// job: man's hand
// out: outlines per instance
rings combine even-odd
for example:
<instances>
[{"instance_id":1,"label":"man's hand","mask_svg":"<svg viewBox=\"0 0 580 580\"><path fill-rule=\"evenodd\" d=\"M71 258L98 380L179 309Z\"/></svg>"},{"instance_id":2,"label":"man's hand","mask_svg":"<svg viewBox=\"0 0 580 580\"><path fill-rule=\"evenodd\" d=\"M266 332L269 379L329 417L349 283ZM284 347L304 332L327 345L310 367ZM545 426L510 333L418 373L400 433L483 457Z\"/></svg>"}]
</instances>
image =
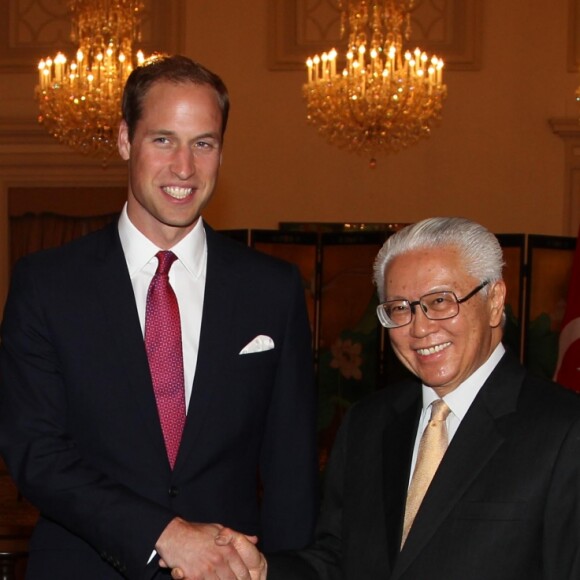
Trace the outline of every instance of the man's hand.
<instances>
[{"instance_id":1,"label":"man's hand","mask_svg":"<svg viewBox=\"0 0 580 580\"><path fill-rule=\"evenodd\" d=\"M267 576L267 564L264 556L260 553L256 547L257 539L255 536L246 536L228 528L224 528L220 526L221 530L215 537L215 542L217 546L233 546L236 550L249 571L251 580L266 580ZM171 577L175 580L187 580L187 577L181 568L176 567L172 569Z\"/></svg>"},{"instance_id":2,"label":"man's hand","mask_svg":"<svg viewBox=\"0 0 580 580\"><path fill-rule=\"evenodd\" d=\"M248 536L234 531L228 528L222 528L220 532L215 539L216 544L221 546L232 545L236 550L249 570L252 580L266 580L267 576L267 564L266 560L256 547L257 539L255 536Z\"/></svg>"},{"instance_id":3,"label":"man's hand","mask_svg":"<svg viewBox=\"0 0 580 580\"><path fill-rule=\"evenodd\" d=\"M179 518L175 518L167 526L157 541L155 548L161 559L160 566L172 568L172 577L176 580L202 580L206 579L235 580L252 580L260 577L251 575L248 567L236 550L234 541L217 543L216 538L224 527L217 524L196 524L187 522ZM253 546L247 539L248 545Z\"/></svg>"}]
</instances>

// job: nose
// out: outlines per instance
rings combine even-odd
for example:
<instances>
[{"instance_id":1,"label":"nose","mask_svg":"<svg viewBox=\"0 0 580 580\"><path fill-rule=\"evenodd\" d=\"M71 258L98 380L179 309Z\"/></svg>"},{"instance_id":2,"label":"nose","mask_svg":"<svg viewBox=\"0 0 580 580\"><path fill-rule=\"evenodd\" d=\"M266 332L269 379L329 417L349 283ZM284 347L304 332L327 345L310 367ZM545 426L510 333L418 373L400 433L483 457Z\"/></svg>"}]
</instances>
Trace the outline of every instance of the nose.
<instances>
[{"instance_id":1,"label":"nose","mask_svg":"<svg viewBox=\"0 0 580 580\"><path fill-rule=\"evenodd\" d=\"M417 303L415 303L413 311L414 311L410 326L410 331L413 336L418 337L425 336L433 332L437 324L437 321L432 320L427 317L422 307Z\"/></svg>"},{"instance_id":2,"label":"nose","mask_svg":"<svg viewBox=\"0 0 580 580\"><path fill-rule=\"evenodd\" d=\"M170 168L171 172L181 180L185 180L192 176L195 172L195 158L193 153L189 147L180 147L175 152L172 158Z\"/></svg>"}]
</instances>

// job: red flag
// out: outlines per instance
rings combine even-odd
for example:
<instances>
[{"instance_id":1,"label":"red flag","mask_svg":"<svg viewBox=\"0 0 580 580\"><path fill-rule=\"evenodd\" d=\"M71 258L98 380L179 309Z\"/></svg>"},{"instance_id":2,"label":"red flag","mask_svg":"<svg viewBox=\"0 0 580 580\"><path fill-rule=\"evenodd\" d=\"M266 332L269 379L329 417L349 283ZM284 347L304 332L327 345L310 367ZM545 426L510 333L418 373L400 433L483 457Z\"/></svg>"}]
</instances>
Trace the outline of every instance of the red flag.
<instances>
[{"instance_id":1,"label":"red flag","mask_svg":"<svg viewBox=\"0 0 580 580\"><path fill-rule=\"evenodd\" d=\"M555 380L566 387L580 393L580 230L576 244L576 248L568 292L565 314L562 323L562 328L559 339L559 349L558 360L555 373Z\"/></svg>"}]
</instances>

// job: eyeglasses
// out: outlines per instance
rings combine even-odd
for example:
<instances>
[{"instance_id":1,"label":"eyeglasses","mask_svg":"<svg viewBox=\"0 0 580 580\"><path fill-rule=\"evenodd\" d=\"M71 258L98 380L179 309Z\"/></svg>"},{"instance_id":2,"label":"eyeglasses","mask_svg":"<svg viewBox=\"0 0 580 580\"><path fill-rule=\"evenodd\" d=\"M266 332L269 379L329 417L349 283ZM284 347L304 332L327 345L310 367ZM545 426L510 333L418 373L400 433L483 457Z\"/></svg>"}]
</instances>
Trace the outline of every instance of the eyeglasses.
<instances>
[{"instance_id":1,"label":"eyeglasses","mask_svg":"<svg viewBox=\"0 0 580 580\"><path fill-rule=\"evenodd\" d=\"M402 299L388 301L377 306L377 315L382 325L387 328L396 328L404 326L411 323L415 310L415 308L418 304L427 318L431 320L443 320L455 317L459 312L459 305L467 301L474 296L490 282L486 280L462 298L458 298L454 292L450 291L445 291L429 293L412 302Z\"/></svg>"}]
</instances>

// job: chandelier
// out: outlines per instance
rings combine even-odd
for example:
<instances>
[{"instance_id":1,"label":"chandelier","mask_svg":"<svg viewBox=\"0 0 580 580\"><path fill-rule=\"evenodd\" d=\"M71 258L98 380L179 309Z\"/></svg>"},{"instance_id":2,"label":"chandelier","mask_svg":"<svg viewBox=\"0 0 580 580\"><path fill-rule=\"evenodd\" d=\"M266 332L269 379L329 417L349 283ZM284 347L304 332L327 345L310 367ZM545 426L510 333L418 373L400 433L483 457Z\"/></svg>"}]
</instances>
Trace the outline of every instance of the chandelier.
<instances>
[{"instance_id":1,"label":"chandelier","mask_svg":"<svg viewBox=\"0 0 580 580\"><path fill-rule=\"evenodd\" d=\"M76 59L68 62L64 54L59 52L54 58L45 58L39 62L39 85L35 88L40 111L39 120L54 138L81 153L99 157L105 162L116 149L117 131L121 115L121 101L125 81L135 65L139 65L145 60L141 50L133 57L133 42L140 40L140 15L144 3L140 0L68 0L72 16L72 27L71 40L78 43Z\"/></svg>"},{"instance_id":2,"label":"chandelier","mask_svg":"<svg viewBox=\"0 0 580 580\"><path fill-rule=\"evenodd\" d=\"M420 49L403 52L403 40L409 40L411 29L410 16L414 6L414 0L339 0L338 6L341 11L341 36L348 32L348 48L346 54L346 64L341 73L337 71L337 53L336 49L307 59L308 82L302 87L307 107L307 118L330 143L356 153L370 155L372 168L376 164L375 155L380 152L395 152L414 144L420 139L428 137L432 128L441 118L442 105L448 91L442 80L443 61L435 56L430 57Z\"/></svg>"}]
</instances>

